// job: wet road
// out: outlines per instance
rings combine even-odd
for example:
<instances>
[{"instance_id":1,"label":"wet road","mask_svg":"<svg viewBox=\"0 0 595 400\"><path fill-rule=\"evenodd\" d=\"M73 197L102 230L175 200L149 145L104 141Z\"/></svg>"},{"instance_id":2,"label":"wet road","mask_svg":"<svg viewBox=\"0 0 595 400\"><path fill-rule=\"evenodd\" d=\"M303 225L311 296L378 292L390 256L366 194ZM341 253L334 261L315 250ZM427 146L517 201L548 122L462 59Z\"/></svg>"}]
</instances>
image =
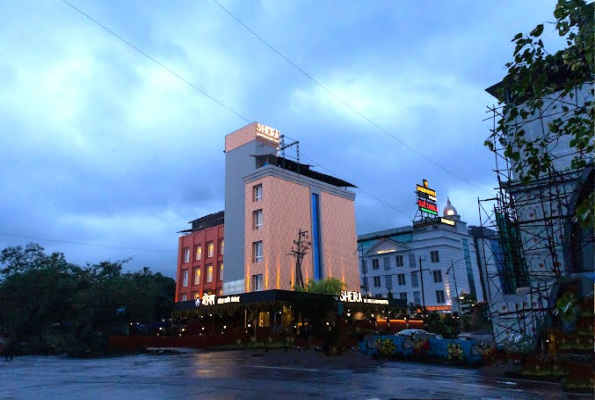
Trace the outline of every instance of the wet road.
<instances>
[{"instance_id":1,"label":"wet road","mask_svg":"<svg viewBox=\"0 0 595 400\"><path fill-rule=\"evenodd\" d=\"M246 351L242 352L190 352L178 355L141 355L95 360L79 360L62 357L19 357L11 362L0 361L0 399L148 399L377 399L381 400L398 399L568 399L557 384L535 382L482 375L477 370L409 363L376 361L358 353L327 359L317 352L273 351Z\"/></svg>"}]
</instances>

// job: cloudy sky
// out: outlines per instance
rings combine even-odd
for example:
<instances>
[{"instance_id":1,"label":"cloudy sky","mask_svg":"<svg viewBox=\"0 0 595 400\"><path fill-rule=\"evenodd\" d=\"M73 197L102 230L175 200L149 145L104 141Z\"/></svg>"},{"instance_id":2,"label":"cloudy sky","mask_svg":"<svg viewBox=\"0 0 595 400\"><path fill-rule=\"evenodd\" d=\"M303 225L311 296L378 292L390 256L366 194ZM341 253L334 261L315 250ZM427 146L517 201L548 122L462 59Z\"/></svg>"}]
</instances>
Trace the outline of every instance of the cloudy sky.
<instances>
[{"instance_id":1,"label":"cloudy sky","mask_svg":"<svg viewBox=\"0 0 595 400\"><path fill-rule=\"evenodd\" d=\"M49 251L63 251L69 261L80 264L133 257L129 269L148 267L174 277L178 234L194 218L224 209L224 135L256 120L300 141L303 162L356 184L356 227L359 234L407 225L416 213L414 187L425 177L438 194L439 207L443 209L448 196L468 224L479 224L477 200L494 196L494 158L483 145L492 122L484 122L486 107L496 102L483 90L502 79L513 50L512 37L518 32L529 32L538 23L553 20L554 0L494 0L410 1L218 0L222 6L294 64L285 60L211 0L133 1L68 1L74 6L158 62L154 62L60 0L0 0L0 170L0 248L37 241ZM546 42L556 46L551 25L546 27ZM159 63L176 73L181 79L161 67Z\"/></svg>"}]
</instances>

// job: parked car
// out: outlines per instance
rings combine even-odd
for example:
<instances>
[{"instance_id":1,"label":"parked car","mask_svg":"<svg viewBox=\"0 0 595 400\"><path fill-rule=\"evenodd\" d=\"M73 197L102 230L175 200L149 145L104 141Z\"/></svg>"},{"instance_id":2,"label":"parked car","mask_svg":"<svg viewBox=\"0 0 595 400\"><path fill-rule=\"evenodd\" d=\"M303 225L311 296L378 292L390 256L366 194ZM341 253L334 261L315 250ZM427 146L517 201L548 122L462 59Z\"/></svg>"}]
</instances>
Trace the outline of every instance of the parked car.
<instances>
[{"instance_id":1,"label":"parked car","mask_svg":"<svg viewBox=\"0 0 595 400\"><path fill-rule=\"evenodd\" d=\"M444 338L439 334L431 333L421 329L406 329L397 333L396 336L398 336L410 338L415 340L420 339L426 339L433 338L440 339Z\"/></svg>"}]
</instances>

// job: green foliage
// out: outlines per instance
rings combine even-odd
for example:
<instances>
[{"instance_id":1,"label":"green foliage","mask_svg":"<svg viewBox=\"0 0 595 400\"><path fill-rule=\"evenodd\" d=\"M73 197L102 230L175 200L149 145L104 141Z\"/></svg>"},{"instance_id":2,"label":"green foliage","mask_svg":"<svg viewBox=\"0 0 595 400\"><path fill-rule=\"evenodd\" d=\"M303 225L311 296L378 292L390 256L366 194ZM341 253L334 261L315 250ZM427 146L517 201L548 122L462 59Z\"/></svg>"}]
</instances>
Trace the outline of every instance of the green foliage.
<instances>
[{"instance_id":1,"label":"green foliage","mask_svg":"<svg viewBox=\"0 0 595 400\"><path fill-rule=\"evenodd\" d=\"M158 273L154 274L146 267L141 272L122 273L122 267L127 260L114 262L106 261L83 268L67 263L62 253L45 254L42 247L36 244L30 244L25 247L17 246L4 249L0 257L3 267L0 271L0 330L7 333L11 341L28 341L31 345L30 352L67 352L74 355L99 355L106 351L106 336L115 326L134 321L149 322L169 317L173 303L175 281ZM116 309L126 309L126 315L117 315Z\"/></svg>"},{"instance_id":2,"label":"green foliage","mask_svg":"<svg viewBox=\"0 0 595 400\"><path fill-rule=\"evenodd\" d=\"M334 295L340 295L341 291L344 290L344 285L339 279L331 277L317 281L310 279L307 283L304 289L307 292L312 293Z\"/></svg>"},{"instance_id":3,"label":"green foliage","mask_svg":"<svg viewBox=\"0 0 595 400\"><path fill-rule=\"evenodd\" d=\"M537 25L528 35L518 34L511 40L515 45L512 62L506 64L508 71L499 90L500 97L505 104L504 111L496 129L484 144L494 152L498 145L504 147L504 155L513 161L515 172L522 182L527 183L551 171L556 157L551 150L562 143L568 143L567 154L573 154L570 168L580 170L593 160L595 114L593 105L594 56L593 3L588 4L583 0L559 0L554 11L556 33L565 40L566 47L554 54L548 53L540 37L544 31L544 24ZM589 196L580 207L577 218L585 226L592 227L594 223L594 196ZM551 116L549 124L542 124L542 134L529 138L524 128L528 123ZM583 100L576 95L576 89L584 85L588 86L591 97Z\"/></svg>"}]
</instances>

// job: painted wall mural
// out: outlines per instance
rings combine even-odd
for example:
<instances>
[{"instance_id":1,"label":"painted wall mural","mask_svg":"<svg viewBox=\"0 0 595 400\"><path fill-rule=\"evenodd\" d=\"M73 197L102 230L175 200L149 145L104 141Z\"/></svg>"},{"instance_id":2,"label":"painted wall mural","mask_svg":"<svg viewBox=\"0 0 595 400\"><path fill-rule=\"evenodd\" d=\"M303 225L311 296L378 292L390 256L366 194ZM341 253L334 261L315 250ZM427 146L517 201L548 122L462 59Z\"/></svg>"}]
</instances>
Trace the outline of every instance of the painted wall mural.
<instances>
[{"instance_id":1,"label":"painted wall mural","mask_svg":"<svg viewBox=\"0 0 595 400\"><path fill-rule=\"evenodd\" d=\"M423 360L424 359L441 359L445 361L460 364L478 365L479 364L489 364L493 358L497 355L498 351L493 344L472 340L445 339L429 338L412 338L396 336L378 335L365 337L367 338L359 344L361 351L369 355L387 358L407 358Z\"/></svg>"}]
</instances>

